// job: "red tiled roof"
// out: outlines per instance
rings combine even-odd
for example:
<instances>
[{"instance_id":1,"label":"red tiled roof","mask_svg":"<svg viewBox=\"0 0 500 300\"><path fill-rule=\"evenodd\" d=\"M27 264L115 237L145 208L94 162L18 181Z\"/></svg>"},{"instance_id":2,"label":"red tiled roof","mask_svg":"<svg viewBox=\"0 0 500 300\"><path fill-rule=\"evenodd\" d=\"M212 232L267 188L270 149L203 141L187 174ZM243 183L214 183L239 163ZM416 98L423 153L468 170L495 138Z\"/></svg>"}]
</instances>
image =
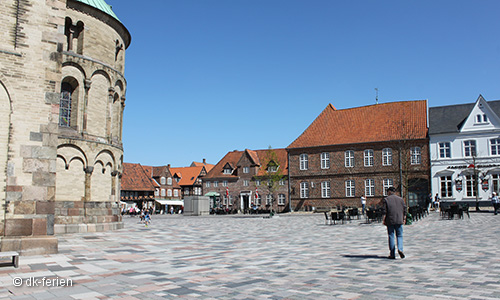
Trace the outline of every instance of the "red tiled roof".
<instances>
[{"instance_id":1,"label":"red tiled roof","mask_svg":"<svg viewBox=\"0 0 500 300\"><path fill-rule=\"evenodd\" d=\"M207 173L215 166L214 164L210 164L201 162L195 162L193 161L191 165L191 167L196 166L204 166Z\"/></svg>"},{"instance_id":2,"label":"red tiled roof","mask_svg":"<svg viewBox=\"0 0 500 300\"><path fill-rule=\"evenodd\" d=\"M267 157L268 149L262 150L247 150L243 151L237 151L237 150L227 153L214 167L203 179L214 178L237 178L237 175L224 174L223 171L224 166L228 164L234 167L237 167L238 162L245 153L248 153L253 160L257 163L261 164L266 163ZM275 152L278 162L276 162L280 165L281 175L288 175L288 160L287 153L286 149L271 149ZM260 168L257 175L264 175L266 166L260 164Z\"/></svg>"},{"instance_id":3,"label":"red tiled roof","mask_svg":"<svg viewBox=\"0 0 500 300\"><path fill-rule=\"evenodd\" d=\"M172 174L176 174L181 178L179 182L180 187L181 186L189 186L193 185L195 181L198 177L203 169L204 165L203 166L187 167L173 168L169 168L172 173Z\"/></svg>"},{"instance_id":4,"label":"red tiled roof","mask_svg":"<svg viewBox=\"0 0 500 300\"><path fill-rule=\"evenodd\" d=\"M336 110L330 103L325 109L299 137L287 147L290 148L299 148L323 146L361 143L387 141L392 141L404 139L422 139L427 137L427 105L426 100L417 100L415 101L405 101L379 104L348 109Z\"/></svg>"},{"instance_id":5,"label":"red tiled roof","mask_svg":"<svg viewBox=\"0 0 500 300\"><path fill-rule=\"evenodd\" d=\"M152 181L143 167L139 164L127 163L123 163L123 172L121 180L121 190L128 191L154 191L155 187Z\"/></svg>"}]
</instances>

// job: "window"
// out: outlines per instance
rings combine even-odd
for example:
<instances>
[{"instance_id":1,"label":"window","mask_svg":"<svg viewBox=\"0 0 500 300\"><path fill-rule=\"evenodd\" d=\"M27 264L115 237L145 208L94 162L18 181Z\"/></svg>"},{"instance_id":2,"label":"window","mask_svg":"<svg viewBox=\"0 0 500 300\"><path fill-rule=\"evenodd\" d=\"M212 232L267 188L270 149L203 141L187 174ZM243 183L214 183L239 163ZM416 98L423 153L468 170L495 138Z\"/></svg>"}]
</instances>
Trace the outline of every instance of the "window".
<instances>
[{"instance_id":1,"label":"window","mask_svg":"<svg viewBox=\"0 0 500 300\"><path fill-rule=\"evenodd\" d=\"M255 183L256 186L260 186L261 181L260 180L256 180Z\"/></svg>"},{"instance_id":2,"label":"window","mask_svg":"<svg viewBox=\"0 0 500 300\"><path fill-rule=\"evenodd\" d=\"M421 164L421 148L419 147L412 147L410 150L411 160L411 164L413 165L417 164Z\"/></svg>"},{"instance_id":3,"label":"window","mask_svg":"<svg viewBox=\"0 0 500 300\"><path fill-rule=\"evenodd\" d=\"M493 174L491 175L492 181L492 193L493 191L496 192L498 194L500 191L500 178L499 174Z\"/></svg>"},{"instance_id":4,"label":"window","mask_svg":"<svg viewBox=\"0 0 500 300\"><path fill-rule=\"evenodd\" d=\"M307 182L301 182L300 185L300 197L303 198L308 198L309 196L309 186Z\"/></svg>"},{"instance_id":5,"label":"window","mask_svg":"<svg viewBox=\"0 0 500 300\"><path fill-rule=\"evenodd\" d=\"M176 188L174 191L174 197L178 197L179 196L179 192Z\"/></svg>"},{"instance_id":6,"label":"window","mask_svg":"<svg viewBox=\"0 0 500 300\"><path fill-rule=\"evenodd\" d=\"M439 157L442 158L451 158L451 146L450 142L442 142L440 143L439 144Z\"/></svg>"},{"instance_id":7,"label":"window","mask_svg":"<svg viewBox=\"0 0 500 300\"><path fill-rule=\"evenodd\" d=\"M279 181L279 185L283 186L284 184L285 186L285 180L284 179L280 179Z\"/></svg>"},{"instance_id":8,"label":"window","mask_svg":"<svg viewBox=\"0 0 500 300\"><path fill-rule=\"evenodd\" d=\"M223 171L224 174L229 175L232 173L232 169L228 168L225 168Z\"/></svg>"},{"instance_id":9,"label":"window","mask_svg":"<svg viewBox=\"0 0 500 300\"><path fill-rule=\"evenodd\" d=\"M464 141L464 156L467 157L471 157L476 156L476 141L474 140L470 140L468 141Z\"/></svg>"},{"instance_id":10,"label":"window","mask_svg":"<svg viewBox=\"0 0 500 300\"><path fill-rule=\"evenodd\" d=\"M330 187L330 182L328 181L324 181L322 182L321 183L321 192L322 198L329 198L331 194Z\"/></svg>"},{"instance_id":11,"label":"window","mask_svg":"<svg viewBox=\"0 0 500 300\"><path fill-rule=\"evenodd\" d=\"M222 183L223 188L224 187L227 187L228 183L227 179L226 181L225 179Z\"/></svg>"},{"instance_id":12,"label":"window","mask_svg":"<svg viewBox=\"0 0 500 300\"><path fill-rule=\"evenodd\" d=\"M172 190L170 189L168 189L167 194L168 197L172 197Z\"/></svg>"},{"instance_id":13,"label":"window","mask_svg":"<svg viewBox=\"0 0 500 300\"><path fill-rule=\"evenodd\" d=\"M329 169L330 167L330 154L326 152L322 153L321 154L321 169Z\"/></svg>"},{"instance_id":14,"label":"window","mask_svg":"<svg viewBox=\"0 0 500 300\"><path fill-rule=\"evenodd\" d=\"M172 178L170 177L168 177L167 181L167 185L172 185Z\"/></svg>"},{"instance_id":15,"label":"window","mask_svg":"<svg viewBox=\"0 0 500 300\"><path fill-rule=\"evenodd\" d=\"M285 205L286 196L283 194L279 194L278 197L278 205Z\"/></svg>"},{"instance_id":16,"label":"window","mask_svg":"<svg viewBox=\"0 0 500 300\"><path fill-rule=\"evenodd\" d=\"M214 187L218 187L218 181L214 181Z\"/></svg>"},{"instance_id":17,"label":"window","mask_svg":"<svg viewBox=\"0 0 500 300\"><path fill-rule=\"evenodd\" d=\"M249 181L248 180L244 180L243 182L243 186L249 186Z\"/></svg>"},{"instance_id":18,"label":"window","mask_svg":"<svg viewBox=\"0 0 500 300\"><path fill-rule=\"evenodd\" d=\"M386 148L382 150L382 163L385 167L386 166L392 165L392 149L390 148Z\"/></svg>"},{"instance_id":19,"label":"window","mask_svg":"<svg viewBox=\"0 0 500 300\"><path fill-rule=\"evenodd\" d=\"M161 189L161 196L164 197L165 197L165 189Z\"/></svg>"},{"instance_id":20,"label":"window","mask_svg":"<svg viewBox=\"0 0 500 300\"><path fill-rule=\"evenodd\" d=\"M373 150L369 149L368 149L364 151L364 167L373 166Z\"/></svg>"},{"instance_id":21,"label":"window","mask_svg":"<svg viewBox=\"0 0 500 300\"><path fill-rule=\"evenodd\" d=\"M207 181L206 183L206 187L209 188L210 186L210 181Z\"/></svg>"},{"instance_id":22,"label":"window","mask_svg":"<svg viewBox=\"0 0 500 300\"><path fill-rule=\"evenodd\" d=\"M484 123L488 122L488 118L486 114L484 114L483 117L483 121Z\"/></svg>"},{"instance_id":23,"label":"window","mask_svg":"<svg viewBox=\"0 0 500 300\"><path fill-rule=\"evenodd\" d=\"M159 189L155 189L155 196L159 196Z\"/></svg>"},{"instance_id":24,"label":"window","mask_svg":"<svg viewBox=\"0 0 500 300\"><path fill-rule=\"evenodd\" d=\"M478 114L476 117L476 121L477 123L481 123L482 121L482 116Z\"/></svg>"},{"instance_id":25,"label":"window","mask_svg":"<svg viewBox=\"0 0 500 300\"><path fill-rule=\"evenodd\" d=\"M345 152L345 167L354 167L354 151L350 150L349 150Z\"/></svg>"},{"instance_id":26,"label":"window","mask_svg":"<svg viewBox=\"0 0 500 300\"><path fill-rule=\"evenodd\" d=\"M266 205L272 205L273 200L273 196L269 194L266 196Z\"/></svg>"},{"instance_id":27,"label":"window","mask_svg":"<svg viewBox=\"0 0 500 300\"><path fill-rule=\"evenodd\" d=\"M486 123L488 122L488 118L486 114L480 115L482 114L478 114L477 116L476 114L476 123Z\"/></svg>"},{"instance_id":28,"label":"window","mask_svg":"<svg viewBox=\"0 0 500 300\"><path fill-rule=\"evenodd\" d=\"M166 178L165 177L161 177L160 180L160 184L165 185L166 183Z\"/></svg>"},{"instance_id":29,"label":"window","mask_svg":"<svg viewBox=\"0 0 500 300\"><path fill-rule=\"evenodd\" d=\"M354 197L355 195L355 184L354 180L348 180L345 182L346 196L347 197Z\"/></svg>"},{"instance_id":30,"label":"window","mask_svg":"<svg viewBox=\"0 0 500 300\"><path fill-rule=\"evenodd\" d=\"M493 138L495 139L490 139L491 153L491 155L500 155L500 139L498 138Z\"/></svg>"},{"instance_id":31,"label":"window","mask_svg":"<svg viewBox=\"0 0 500 300\"><path fill-rule=\"evenodd\" d=\"M375 194L375 189L374 180L372 179L366 179L365 182L365 195L368 197L373 197Z\"/></svg>"},{"instance_id":32,"label":"window","mask_svg":"<svg viewBox=\"0 0 500 300\"><path fill-rule=\"evenodd\" d=\"M441 176L440 179L440 192L441 198L448 198L452 197L452 177L450 176Z\"/></svg>"},{"instance_id":33,"label":"window","mask_svg":"<svg viewBox=\"0 0 500 300\"><path fill-rule=\"evenodd\" d=\"M269 173L273 173L277 172L278 168L279 167L275 164L271 164L267 167L269 168L267 169Z\"/></svg>"},{"instance_id":34,"label":"window","mask_svg":"<svg viewBox=\"0 0 500 300\"><path fill-rule=\"evenodd\" d=\"M387 190L389 187L393 187L393 179L392 179L387 178L383 180L383 195L386 196L387 196Z\"/></svg>"},{"instance_id":35,"label":"window","mask_svg":"<svg viewBox=\"0 0 500 300\"><path fill-rule=\"evenodd\" d=\"M248 167L243 167L243 173L249 173L250 168Z\"/></svg>"},{"instance_id":36,"label":"window","mask_svg":"<svg viewBox=\"0 0 500 300\"><path fill-rule=\"evenodd\" d=\"M70 127L71 123L72 107L72 94L74 89L69 83L65 82L63 82L61 88L60 102L59 119L59 126L66 127Z\"/></svg>"},{"instance_id":37,"label":"window","mask_svg":"<svg viewBox=\"0 0 500 300\"><path fill-rule=\"evenodd\" d=\"M301 154L299 158L300 160L300 170L308 170L308 155L306 154Z\"/></svg>"},{"instance_id":38,"label":"window","mask_svg":"<svg viewBox=\"0 0 500 300\"><path fill-rule=\"evenodd\" d=\"M475 180L475 176L473 175L466 175L466 196L469 197L475 197L476 195Z\"/></svg>"},{"instance_id":39,"label":"window","mask_svg":"<svg viewBox=\"0 0 500 300\"><path fill-rule=\"evenodd\" d=\"M261 196L257 194L255 196L255 205L261 205Z\"/></svg>"}]
</instances>

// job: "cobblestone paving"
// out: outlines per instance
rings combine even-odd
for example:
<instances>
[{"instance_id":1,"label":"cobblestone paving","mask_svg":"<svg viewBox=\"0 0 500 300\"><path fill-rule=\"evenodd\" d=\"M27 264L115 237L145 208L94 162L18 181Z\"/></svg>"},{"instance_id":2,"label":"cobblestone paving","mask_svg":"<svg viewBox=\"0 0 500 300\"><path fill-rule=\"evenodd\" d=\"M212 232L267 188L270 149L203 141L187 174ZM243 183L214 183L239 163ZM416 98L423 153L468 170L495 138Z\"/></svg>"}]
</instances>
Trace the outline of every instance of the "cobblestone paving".
<instances>
[{"instance_id":1,"label":"cobblestone paving","mask_svg":"<svg viewBox=\"0 0 500 300\"><path fill-rule=\"evenodd\" d=\"M330 226L325 224L323 215L292 215L269 219L228 216L186 217L182 216L154 216L149 228L139 223L137 218L125 217L125 228L119 231L89 234L75 234L60 236L59 254L55 255L20 257L20 268L7 267L0 268L0 298L21 299L217 299L445 299L500 299L500 269L499 242L500 217L489 213L471 213L470 219L456 220L441 220L437 212L432 212L429 216L404 228L406 259L386 260L388 253L386 228L379 223L364 224L364 220L355 220L350 223ZM42 278L72 280L72 287L47 287L45 283L34 286L33 282ZM14 278L23 279L23 287L14 287Z\"/></svg>"}]
</instances>

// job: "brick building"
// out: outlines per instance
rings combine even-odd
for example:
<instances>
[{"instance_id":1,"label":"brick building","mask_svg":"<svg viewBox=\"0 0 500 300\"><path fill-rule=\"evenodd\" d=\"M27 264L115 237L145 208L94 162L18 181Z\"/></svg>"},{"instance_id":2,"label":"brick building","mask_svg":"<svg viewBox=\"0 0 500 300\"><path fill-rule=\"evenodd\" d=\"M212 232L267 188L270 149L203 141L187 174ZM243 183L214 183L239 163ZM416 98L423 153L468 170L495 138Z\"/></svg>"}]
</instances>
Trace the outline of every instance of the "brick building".
<instances>
[{"instance_id":1,"label":"brick building","mask_svg":"<svg viewBox=\"0 0 500 300\"><path fill-rule=\"evenodd\" d=\"M129 163L123 163L123 171L121 181L121 201L127 203L130 207L132 203L140 209L145 208L149 208L155 199L155 192L161 187L152 178L150 173L146 170L149 167L145 167L139 164Z\"/></svg>"},{"instance_id":2,"label":"brick building","mask_svg":"<svg viewBox=\"0 0 500 300\"><path fill-rule=\"evenodd\" d=\"M213 167L213 165L206 165L201 163L197 163L193 162L190 167L186 167L170 168L173 175L174 180L178 183L182 190L182 198L189 196L199 196L203 195L203 190L202 179Z\"/></svg>"},{"instance_id":3,"label":"brick building","mask_svg":"<svg viewBox=\"0 0 500 300\"><path fill-rule=\"evenodd\" d=\"M125 52L131 41L131 35L104 0L92 0L25 1L7 0L0 3L0 108L0 203L2 210L0 217L1 251L17 250L24 254L41 254L58 252L56 233L79 232L110 230L123 227L118 202L123 153L122 141L122 119L127 83L124 76Z\"/></svg>"},{"instance_id":4,"label":"brick building","mask_svg":"<svg viewBox=\"0 0 500 300\"><path fill-rule=\"evenodd\" d=\"M172 173L170 169L170 165L165 166L151 167L151 175L153 179L159 186L155 192L155 200L156 204L152 203L152 205L155 205L157 211L163 210L165 212L169 212L172 206L176 212L183 207L182 195L182 191L180 186L174 179Z\"/></svg>"},{"instance_id":5,"label":"brick building","mask_svg":"<svg viewBox=\"0 0 500 300\"><path fill-rule=\"evenodd\" d=\"M360 206L360 196L366 196L368 206L378 203L385 194L386 189L391 186L397 187L411 206L425 200L429 190L429 152L427 130L427 101L407 101L373 105L349 109L337 110L331 103L296 140L288 146L289 160L289 170L292 210L302 210L310 207L328 208L340 205L349 206Z\"/></svg>"},{"instance_id":6,"label":"brick building","mask_svg":"<svg viewBox=\"0 0 500 300\"><path fill-rule=\"evenodd\" d=\"M210 196L214 199L213 206L225 208L236 211L243 212L247 212L252 209L252 203L258 208L264 210L268 210L272 209L277 212L283 212L288 211L289 205L288 196L288 166L287 153L285 149L251 150L247 149L244 151L233 151L226 154L213 168L207 175L203 177L204 194Z\"/></svg>"}]
</instances>

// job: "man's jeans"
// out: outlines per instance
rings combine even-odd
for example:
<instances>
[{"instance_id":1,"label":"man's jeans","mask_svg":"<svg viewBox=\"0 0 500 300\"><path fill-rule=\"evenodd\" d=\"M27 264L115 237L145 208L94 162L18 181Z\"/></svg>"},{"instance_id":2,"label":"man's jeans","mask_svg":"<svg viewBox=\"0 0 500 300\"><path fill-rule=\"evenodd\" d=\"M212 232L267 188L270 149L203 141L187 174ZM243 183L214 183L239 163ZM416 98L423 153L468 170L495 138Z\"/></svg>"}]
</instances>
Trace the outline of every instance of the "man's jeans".
<instances>
[{"instance_id":1,"label":"man's jeans","mask_svg":"<svg viewBox=\"0 0 500 300\"><path fill-rule=\"evenodd\" d=\"M390 253L391 256L395 257L395 240L394 233L396 233L398 250L402 252L403 252L403 225L401 224L399 225L387 225L388 238Z\"/></svg>"}]
</instances>

